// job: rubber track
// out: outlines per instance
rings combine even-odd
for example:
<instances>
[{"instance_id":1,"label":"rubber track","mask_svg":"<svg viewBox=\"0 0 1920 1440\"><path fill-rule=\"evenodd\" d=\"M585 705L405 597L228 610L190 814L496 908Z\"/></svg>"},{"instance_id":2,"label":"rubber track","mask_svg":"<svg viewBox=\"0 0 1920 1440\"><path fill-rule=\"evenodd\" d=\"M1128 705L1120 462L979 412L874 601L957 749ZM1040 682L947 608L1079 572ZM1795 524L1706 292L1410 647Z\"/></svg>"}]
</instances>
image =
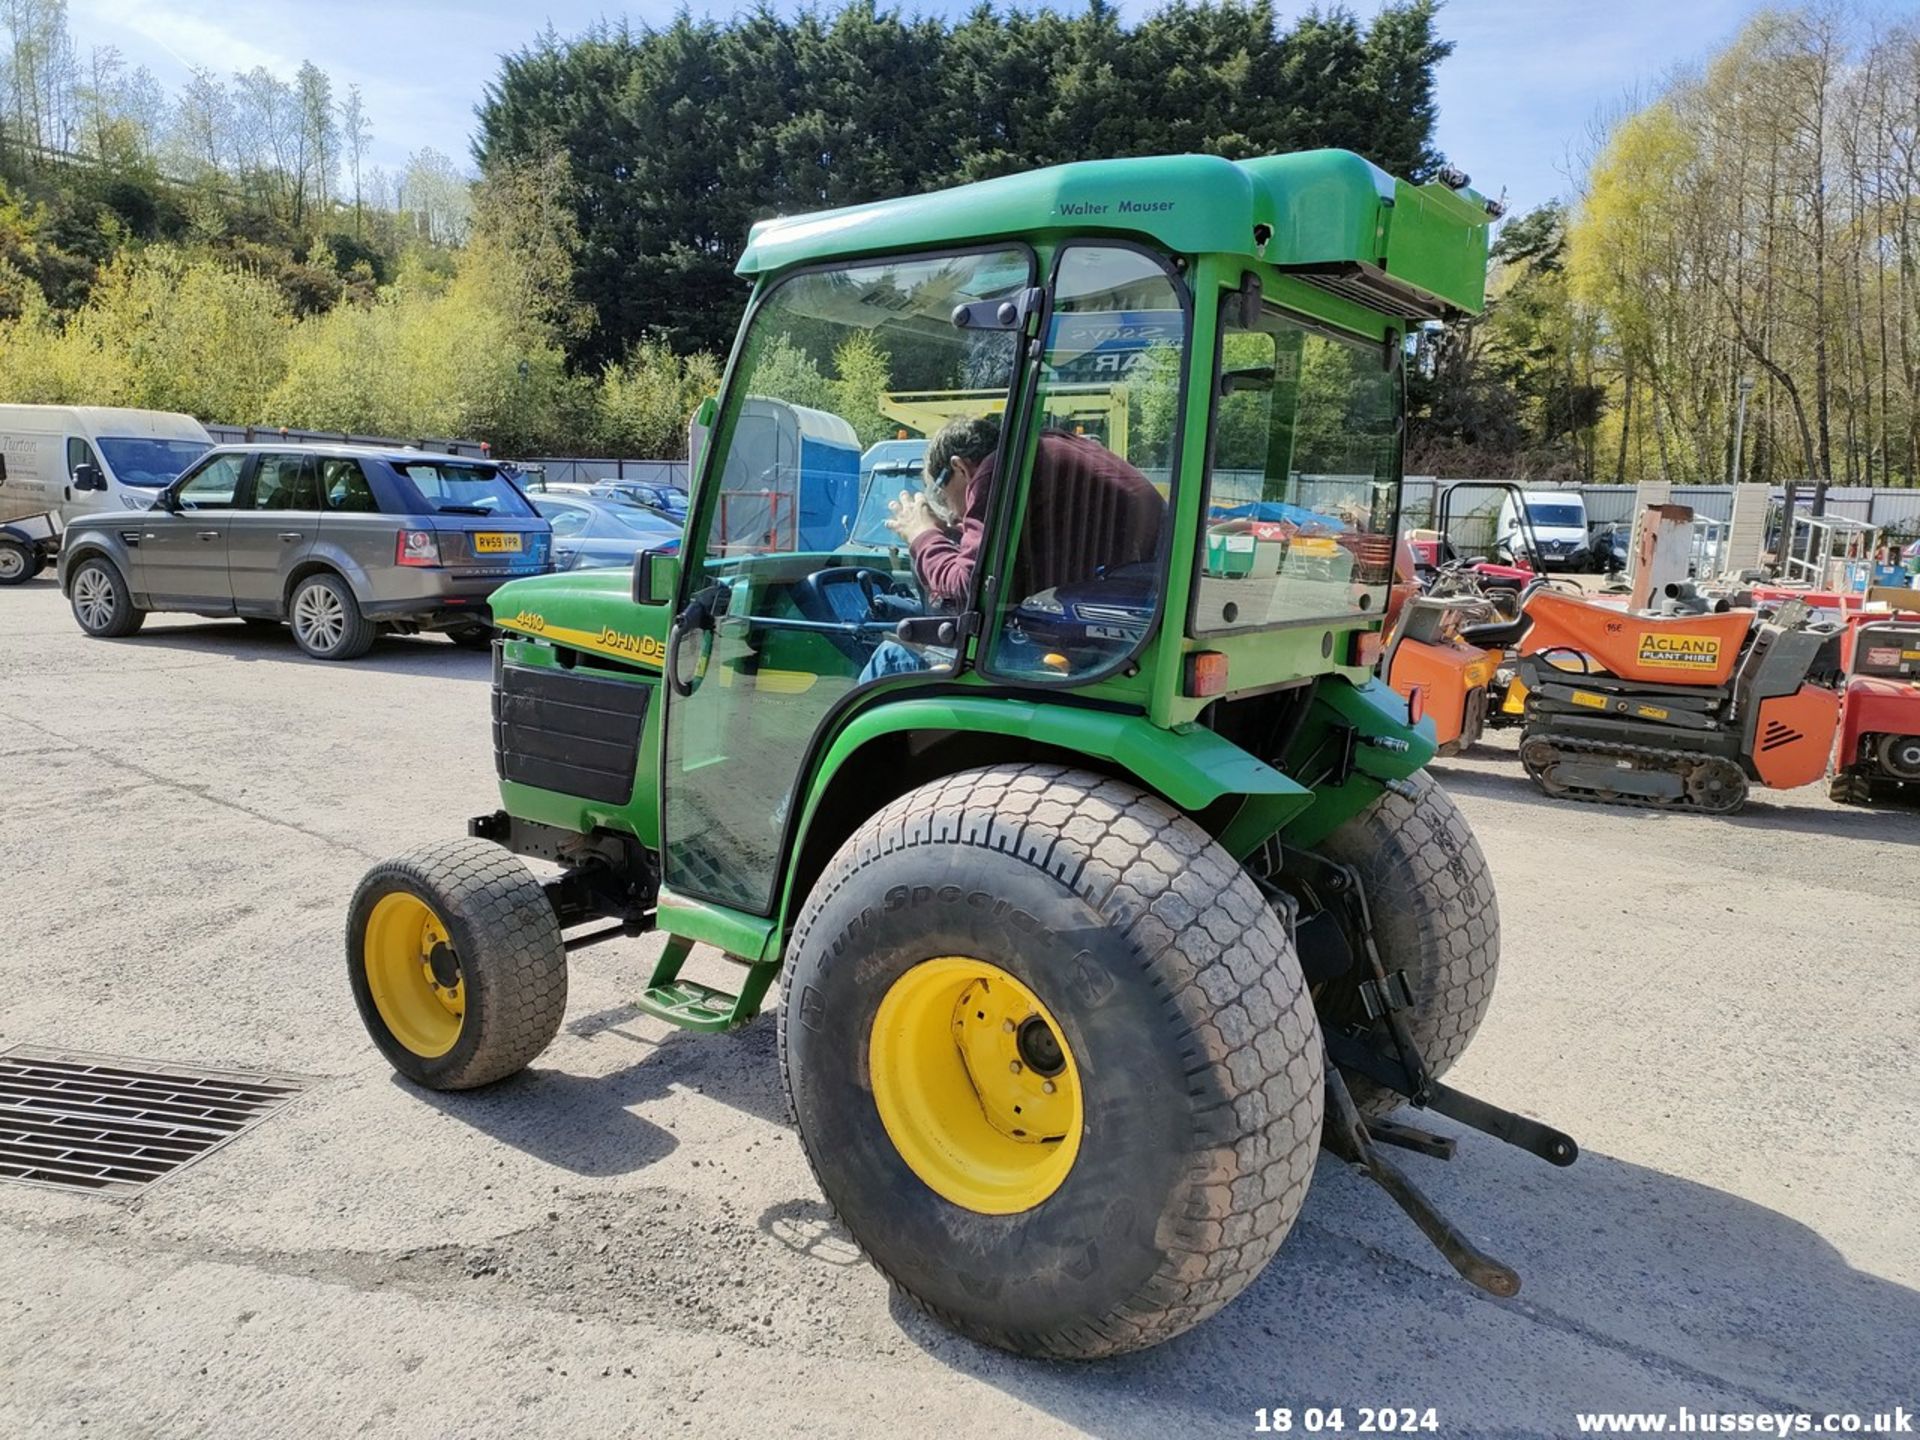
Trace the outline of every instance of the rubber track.
<instances>
[{"instance_id":1,"label":"rubber track","mask_svg":"<svg viewBox=\"0 0 1920 1440\"><path fill-rule=\"evenodd\" d=\"M1608 755L1662 761L1661 769L1687 772L1705 763L1725 764L1739 771L1732 761L1695 751L1673 750L1567 737L1549 737L1537 731L1530 735L1523 731L1520 741L1523 767L1543 792L1554 798L1609 806L1716 815L1734 814L1744 806L1749 792L1743 782L1738 803L1726 808L1709 808L1694 801L1690 793L1678 801L1622 796L1607 796L1571 787L1551 788L1524 756L1529 739L1543 740L1562 753Z\"/></svg>"},{"instance_id":2,"label":"rubber track","mask_svg":"<svg viewBox=\"0 0 1920 1440\"><path fill-rule=\"evenodd\" d=\"M962 844L1009 854L1055 877L1131 939L1147 981L1162 993L1172 1032L1181 1036L1194 1118L1188 1207L1166 1227L1167 1248L1162 1267L1119 1308L1082 1326L1042 1333L986 1331L928 1305L889 1277L918 1306L960 1332L1024 1354L1087 1359L1143 1348L1190 1329L1227 1304L1264 1269L1298 1215L1313 1173L1321 1129L1324 1075L1318 1021L1286 933L1245 871L1193 822L1155 797L1114 779L1053 765L1030 764L961 772L912 791L883 810L845 842L809 896L790 942L798 953L823 905L879 857L923 845ZM791 1096L786 1037L792 998L784 993L779 1014L782 1078Z\"/></svg>"}]
</instances>

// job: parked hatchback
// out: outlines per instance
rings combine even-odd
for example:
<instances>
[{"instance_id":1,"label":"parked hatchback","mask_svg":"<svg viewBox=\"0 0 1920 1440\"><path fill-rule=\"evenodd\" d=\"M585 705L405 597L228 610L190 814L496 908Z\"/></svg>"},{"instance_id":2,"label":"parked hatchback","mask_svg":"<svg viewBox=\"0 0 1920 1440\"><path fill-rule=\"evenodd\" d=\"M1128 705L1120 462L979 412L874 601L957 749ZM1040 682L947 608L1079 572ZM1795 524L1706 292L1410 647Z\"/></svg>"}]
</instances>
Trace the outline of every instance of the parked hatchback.
<instances>
[{"instance_id":1,"label":"parked hatchback","mask_svg":"<svg viewBox=\"0 0 1920 1440\"><path fill-rule=\"evenodd\" d=\"M213 450L164 489L149 512L79 516L68 528L59 563L60 583L83 630L102 638L131 635L150 611L178 611L265 624L287 623L301 649L319 659L348 660L366 652L380 630L442 630L458 643L479 646L491 642L487 597L505 581L551 570L549 526L497 465L418 450L353 447L226 446Z\"/></svg>"},{"instance_id":2,"label":"parked hatchback","mask_svg":"<svg viewBox=\"0 0 1920 1440\"><path fill-rule=\"evenodd\" d=\"M688 513L688 492L680 487L663 483L618 479L597 481L590 487L593 498L622 502L645 509L672 522L677 529L683 527Z\"/></svg>"},{"instance_id":3,"label":"parked hatchback","mask_svg":"<svg viewBox=\"0 0 1920 1440\"><path fill-rule=\"evenodd\" d=\"M569 495L541 493L530 496L533 506L552 526L554 567L561 570L632 566L638 550L657 550L677 553L681 537L680 526L646 509L631 505Z\"/></svg>"}]
</instances>

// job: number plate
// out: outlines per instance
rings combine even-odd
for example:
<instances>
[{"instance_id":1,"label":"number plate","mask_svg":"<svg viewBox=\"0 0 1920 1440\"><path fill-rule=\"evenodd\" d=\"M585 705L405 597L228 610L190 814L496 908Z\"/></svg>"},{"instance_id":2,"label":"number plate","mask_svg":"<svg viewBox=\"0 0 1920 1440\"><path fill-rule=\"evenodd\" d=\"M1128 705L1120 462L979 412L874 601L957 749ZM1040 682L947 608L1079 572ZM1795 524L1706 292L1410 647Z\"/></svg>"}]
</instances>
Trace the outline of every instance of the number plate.
<instances>
[{"instance_id":1,"label":"number plate","mask_svg":"<svg viewBox=\"0 0 1920 1440\"><path fill-rule=\"evenodd\" d=\"M518 533L484 532L475 532L472 536L474 554L519 553L522 549L522 536Z\"/></svg>"}]
</instances>

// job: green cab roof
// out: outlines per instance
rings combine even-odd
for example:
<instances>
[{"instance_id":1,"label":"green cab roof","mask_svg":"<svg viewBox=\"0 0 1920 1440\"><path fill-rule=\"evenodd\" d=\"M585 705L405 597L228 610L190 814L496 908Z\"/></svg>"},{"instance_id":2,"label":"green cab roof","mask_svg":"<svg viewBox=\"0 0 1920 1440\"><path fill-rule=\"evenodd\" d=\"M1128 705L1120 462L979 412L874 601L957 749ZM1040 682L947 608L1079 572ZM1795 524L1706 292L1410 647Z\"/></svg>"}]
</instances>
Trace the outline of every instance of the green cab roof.
<instances>
[{"instance_id":1,"label":"green cab roof","mask_svg":"<svg viewBox=\"0 0 1920 1440\"><path fill-rule=\"evenodd\" d=\"M1260 259L1383 314L1412 319L1478 313L1483 304L1490 209L1476 192L1430 183L1416 188L1350 152L1327 149L1235 161L1202 154L1075 162L920 195L756 223L737 268L740 275L758 276L830 260L1046 234L1113 234L1134 238L1179 254L1218 253Z\"/></svg>"}]
</instances>

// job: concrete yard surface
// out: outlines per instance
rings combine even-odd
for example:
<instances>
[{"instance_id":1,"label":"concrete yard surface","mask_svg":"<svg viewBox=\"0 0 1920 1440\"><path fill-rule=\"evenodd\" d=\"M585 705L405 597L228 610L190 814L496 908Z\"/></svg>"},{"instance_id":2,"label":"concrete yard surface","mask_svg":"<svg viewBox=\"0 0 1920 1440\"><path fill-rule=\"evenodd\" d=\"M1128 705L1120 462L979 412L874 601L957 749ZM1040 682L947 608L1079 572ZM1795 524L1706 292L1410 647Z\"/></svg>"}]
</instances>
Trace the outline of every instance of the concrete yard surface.
<instances>
[{"instance_id":1,"label":"concrete yard surface","mask_svg":"<svg viewBox=\"0 0 1920 1440\"><path fill-rule=\"evenodd\" d=\"M1301 1221L1264 1275L1226 1312L1159 1350L1088 1366L1030 1363L959 1340L892 1295L829 1215L786 1118L769 1015L735 1035L702 1039L641 1016L633 1005L658 942L626 941L576 953L563 1032L529 1072L480 1093L427 1094L396 1079L363 1032L346 986L342 917L360 873L376 858L454 834L495 803L486 658L432 637L383 640L359 663L307 661L284 633L164 616L124 642L84 638L46 576L0 595L0 1050L18 1045L315 1076L314 1088L258 1127L130 1200L0 1182L0 1434L37 1436L1096 1435L1130 1439L1254 1435L1261 1407L1342 1407L1351 1434L1363 1406L1433 1407L1441 1436L1569 1436L1581 1411L1870 1412L1920 1402L1919 814L1836 808L1818 790L1760 796L1736 819L1672 816L1547 802L1520 774L1509 734L1437 770L1475 826L1500 888L1505 960L1492 1012L1451 1082L1570 1131L1585 1153L1565 1171L1437 1119L1461 1144L1454 1161L1399 1160L1474 1242L1521 1271L1521 1296L1497 1302L1466 1286L1379 1191L1324 1155Z\"/></svg>"}]
</instances>

